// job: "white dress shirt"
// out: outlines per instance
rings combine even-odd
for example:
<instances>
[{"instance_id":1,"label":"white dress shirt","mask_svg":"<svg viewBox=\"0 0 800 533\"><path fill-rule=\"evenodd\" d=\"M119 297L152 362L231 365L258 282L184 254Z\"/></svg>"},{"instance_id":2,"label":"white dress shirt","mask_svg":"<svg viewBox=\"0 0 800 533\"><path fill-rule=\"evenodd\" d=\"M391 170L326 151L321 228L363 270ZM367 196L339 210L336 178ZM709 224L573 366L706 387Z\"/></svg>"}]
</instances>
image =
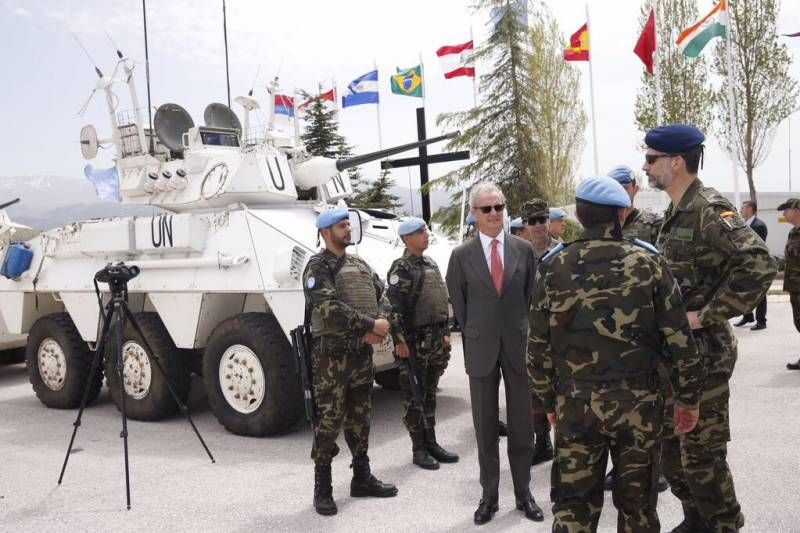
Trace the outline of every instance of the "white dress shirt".
<instances>
[{"instance_id":1,"label":"white dress shirt","mask_svg":"<svg viewBox=\"0 0 800 533\"><path fill-rule=\"evenodd\" d=\"M491 260L492 240L497 239L499 242L497 248L501 263L504 267L504 231L502 231L495 237L490 237L479 231L479 236L480 240L490 274L492 269L491 264Z\"/></svg>"},{"instance_id":2,"label":"white dress shirt","mask_svg":"<svg viewBox=\"0 0 800 533\"><path fill-rule=\"evenodd\" d=\"M752 228L752 224L755 218L756 218L754 214L753 216L752 216L746 220L746 225L751 226Z\"/></svg>"}]
</instances>

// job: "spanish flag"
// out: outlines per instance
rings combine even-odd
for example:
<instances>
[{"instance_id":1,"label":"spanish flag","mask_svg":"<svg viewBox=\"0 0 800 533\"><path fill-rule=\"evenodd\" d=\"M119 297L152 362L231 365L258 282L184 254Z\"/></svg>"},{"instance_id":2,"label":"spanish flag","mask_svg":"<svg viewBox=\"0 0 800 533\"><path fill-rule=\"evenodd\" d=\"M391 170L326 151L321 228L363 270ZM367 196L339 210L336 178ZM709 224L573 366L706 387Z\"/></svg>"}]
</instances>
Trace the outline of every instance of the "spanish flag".
<instances>
[{"instance_id":1,"label":"spanish flag","mask_svg":"<svg viewBox=\"0 0 800 533\"><path fill-rule=\"evenodd\" d=\"M570 37L570 43L568 47L564 49L564 59L567 61L589 61L589 36L588 23L586 23Z\"/></svg>"},{"instance_id":2,"label":"spanish flag","mask_svg":"<svg viewBox=\"0 0 800 533\"><path fill-rule=\"evenodd\" d=\"M416 97L423 97L423 82L421 65L402 70L398 68L398 73L391 76L391 92L395 94Z\"/></svg>"}]
</instances>

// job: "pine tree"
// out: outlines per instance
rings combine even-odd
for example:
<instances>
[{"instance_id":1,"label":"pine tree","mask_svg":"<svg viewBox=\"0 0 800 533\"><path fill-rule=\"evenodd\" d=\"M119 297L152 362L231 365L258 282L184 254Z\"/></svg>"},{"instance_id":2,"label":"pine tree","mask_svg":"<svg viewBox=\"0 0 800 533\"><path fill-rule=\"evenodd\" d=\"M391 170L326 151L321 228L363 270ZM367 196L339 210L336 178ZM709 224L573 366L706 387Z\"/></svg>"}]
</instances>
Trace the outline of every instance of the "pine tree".
<instances>
[{"instance_id":1,"label":"pine tree","mask_svg":"<svg viewBox=\"0 0 800 533\"><path fill-rule=\"evenodd\" d=\"M657 63L660 78L662 123L683 123L692 124L708 134L712 125L714 94L710 84L705 81L707 77L707 68L705 59L701 56L697 58L688 58L678 51L675 38L683 29L693 24L699 18L696 0L658 0L657 39L658 44ZM645 132L657 125L657 109L656 78L643 70L641 84L635 101L635 122L640 131ZM652 5L651 0L644 0L639 19L640 23L639 28L643 28L649 16Z\"/></svg>"},{"instance_id":2,"label":"pine tree","mask_svg":"<svg viewBox=\"0 0 800 533\"><path fill-rule=\"evenodd\" d=\"M383 170L378 179L371 184L367 189L355 195L351 198L350 205L357 207L376 208L390 210L395 210L402 206L399 197L389 192L392 186L392 182L388 170Z\"/></svg>"},{"instance_id":3,"label":"pine tree","mask_svg":"<svg viewBox=\"0 0 800 533\"><path fill-rule=\"evenodd\" d=\"M729 2L730 26L729 30L733 58L734 118L733 139L729 127L727 42L721 40L714 49L713 68L723 81L716 98L718 120L723 124L722 133L728 148L732 145L735 156L746 173L751 200L756 202L756 191L754 181L754 169L762 163L769 153L776 128L795 110L798 93L798 83L788 74L792 59L785 43L779 42L776 19L780 6L777 0L741 0Z\"/></svg>"}]
</instances>

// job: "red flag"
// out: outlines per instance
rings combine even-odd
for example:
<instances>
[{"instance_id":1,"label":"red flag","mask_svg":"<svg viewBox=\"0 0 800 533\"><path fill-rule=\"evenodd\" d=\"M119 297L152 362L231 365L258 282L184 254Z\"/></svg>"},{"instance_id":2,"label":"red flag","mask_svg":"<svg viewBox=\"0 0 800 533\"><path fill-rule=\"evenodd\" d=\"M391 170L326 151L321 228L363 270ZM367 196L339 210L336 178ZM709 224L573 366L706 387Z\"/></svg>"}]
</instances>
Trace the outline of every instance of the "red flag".
<instances>
[{"instance_id":1,"label":"red flag","mask_svg":"<svg viewBox=\"0 0 800 533\"><path fill-rule=\"evenodd\" d=\"M314 101L318 99L324 101L329 101L335 103L336 101L335 88L331 88L330 90L320 94L307 100L298 106L298 110L305 110L305 108L311 105Z\"/></svg>"},{"instance_id":2,"label":"red flag","mask_svg":"<svg viewBox=\"0 0 800 533\"><path fill-rule=\"evenodd\" d=\"M588 23L584 25L570 37L570 45L564 49L564 59L567 61L589 61L589 40Z\"/></svg>"},{"instance_id":3,"label":"red flag","mask_svg":"<svg viewBox=\"0 0 800 533\"><path fill-rule=\"evenodd\" d=\"M790 37L800 37L800 32L795 32L797 33L787 34L782 34L783 36Z\"/></svg>"},{"instance_id":4,"label":"red flag","mask_svg":"<svg viewBox=\"0 0 800 533\"><path fill-rule=\"evenodd\" d=\"M655 14L653 10L651 10L649 17L633 50L635 54L639 57L646 67L648 73L652 75L654 73L653 66L653 56L656 50L656 37Z\"/></svg>"},{"instance_id":5,"label":"red flag","mask_svg":"<svg viewBox=\"0 0 800 533\"><path fill-rule=\"evenodd\" d=\"M471 61L471 55L473 51L473 41L471 40L466 43L452 46L443 46L438 49L436 53L440 60L445 78L449 79L460 76L475 77L475 71L474 66Z\"/></svg>"}]
</instances>

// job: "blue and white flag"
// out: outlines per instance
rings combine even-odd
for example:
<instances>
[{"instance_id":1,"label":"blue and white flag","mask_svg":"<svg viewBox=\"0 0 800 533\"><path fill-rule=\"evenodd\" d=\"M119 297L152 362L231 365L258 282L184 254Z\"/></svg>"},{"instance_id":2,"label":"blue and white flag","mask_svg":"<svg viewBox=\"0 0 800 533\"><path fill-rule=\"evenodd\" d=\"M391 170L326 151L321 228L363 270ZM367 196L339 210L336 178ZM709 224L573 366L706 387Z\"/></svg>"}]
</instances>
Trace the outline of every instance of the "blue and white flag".
<instances>
[{"instance_id":1,"label":"blue and white flag","mask_svg":"<svg viewBox=\"0 0 800 533\"><path fill-rule=\"evenodd\" d=\"M353 80L347 87L349 93L342 97L342 107L344 108L357 105L373 103L379 103L378 70L376 69L361 76Z\"/></svg>"},{"instance_id":2,"label":"blue and white flag","mask_svg":"<svg viewBox=\"0 0 800 533\"><path fill-rule=\"evenodd\" d=\"M94 169L93 165L87 164L84 169L84 173L87 179L94 185L97 197L101 200L106 201L121 201L119 189L119 179L116 166L105 169Z\"/></svg>"}]
</instances>

